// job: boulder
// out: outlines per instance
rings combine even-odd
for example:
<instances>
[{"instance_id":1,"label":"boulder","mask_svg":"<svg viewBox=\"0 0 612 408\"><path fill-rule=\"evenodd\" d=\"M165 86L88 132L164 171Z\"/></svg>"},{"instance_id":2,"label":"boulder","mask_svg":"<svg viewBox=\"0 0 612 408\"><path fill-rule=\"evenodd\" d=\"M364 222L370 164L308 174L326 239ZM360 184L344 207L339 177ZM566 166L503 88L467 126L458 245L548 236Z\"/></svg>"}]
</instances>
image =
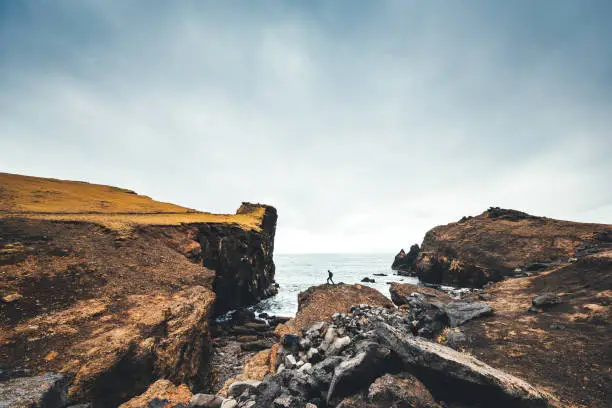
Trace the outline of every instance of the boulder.
<instances>
[{"instance_id":1,"label":"boulder","mask_svg":"<svg viewBox=\"0 0 612 408\"><path fill-rule=\"evenodd\" d=\"M375 279L370 278L368 277L364 277L361 281L361 282L366 283L375 283Z\"/></svg>"},{"instance_id":2,"label":"boulder","mask_svg":"<svg viewBox=\"0 0 612 408\"><path fill-rule=\"evenodd\" d=\"M368 336L395 353L408 371L424 383L431 392L439 399L450 400L465 403L479 403L487 406L526 408L555 407L554 398L522 380L502 371L493 368L471 356L456 351L448 347L428 341L419 337L403 336L394 328L384 323L379 323L376 329L369 332Z\"/></svg>"},{"instance_id":3,"label":"boulder","mask_svg":"<svg viewBox=\"0 0 612 408\"><path fill-rule=\"evenodd\" d=\"M561 298L555 294L549 293L538 295L532 299L532 304L534 307L544 309L549 308L561 303Z\"/></svg>"},{"instance_id":4,"label":"boulder","mask_svg":"<svg viewBox=\"0 0 612 408\"><path fill-rule=\"evenodd\" d=\"M60 374L49 373L39 376L14 378L4 381L0 381L0 407L15 408L28 408L32 407L57 408L61 408L65 406L67 401L64 376Z\"/></svg>"},{"instance_id":5,"label":"boulder","mask_svg":"<svg viewBox=\"0 0 612 408\"><path fill-rule=\"evenodd\" d=\"M493 309L487 303L478 301L456 301L448 303L443 307L449 319L451 327L456 327L468 321L478 317L493 315Z\"/></svg>"},{"instance_id":6,"label":"boulder","mask_svg":"<svg viewBox=\"0 0 612 408\"><path fill-rule=\"evenodd\" d=\"M345 397L351 395L368 386L377 377L385 373L397 371L400 367L400 362L394 354L392 350L379 344L371 342L362 342L355 348L358 350L355 356L342 362L335 368L333 377L328 392L326 399L328 404L334 400L340 400Z\"/></svg>"}]
</instances>

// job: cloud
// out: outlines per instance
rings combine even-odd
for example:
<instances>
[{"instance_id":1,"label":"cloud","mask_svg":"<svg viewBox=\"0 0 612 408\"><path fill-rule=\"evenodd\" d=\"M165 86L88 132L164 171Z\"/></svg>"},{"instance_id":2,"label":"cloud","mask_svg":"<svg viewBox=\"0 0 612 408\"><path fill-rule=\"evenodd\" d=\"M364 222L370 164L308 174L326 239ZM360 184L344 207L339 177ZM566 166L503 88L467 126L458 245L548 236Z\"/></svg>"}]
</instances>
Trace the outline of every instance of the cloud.
<instances>
[{"instance_id":1,"label":"cloud","mask_svg":"<svg viewBox=\"0 0 612 408\"><path fill-rule=\"evenodd\" d=\"M276 247L280 252L393 252L420 240L428 229L497 204L557 218L612 223L612 190L605 188L612 176L611 95L612 50L607 40L612 34L608 23L612 10L607 2L589 1L590 5L560 1L552 5L515 2L503 5L477 1L466 3L383 2L235 3L199 2L134 2L62 1L53 5L36 1L1 3L0 14L0 159L4 171L121 185L158 199L210 211L232 212L244 200L275 204L280 216Z\"/></svg>"}]
</instances>

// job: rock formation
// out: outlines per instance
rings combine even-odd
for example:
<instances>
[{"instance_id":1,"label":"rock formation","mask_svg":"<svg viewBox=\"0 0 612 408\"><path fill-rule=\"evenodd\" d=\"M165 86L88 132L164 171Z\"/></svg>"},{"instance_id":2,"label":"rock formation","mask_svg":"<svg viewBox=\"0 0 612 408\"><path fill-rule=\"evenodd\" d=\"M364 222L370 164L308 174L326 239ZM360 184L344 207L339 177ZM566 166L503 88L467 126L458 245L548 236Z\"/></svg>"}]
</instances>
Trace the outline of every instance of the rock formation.
<instances>
[{"instance_id":1,"label":"rock formation","mask_svg":"<svg viewBox=\"0 0 612 408\"><path fill-rule=\"evenodd\" d=\"M211 381L210 370L211 346L209 321L211 317L232 307L251 304L274 293L273 243L277 216L274 207L244 203L235 215L215 215L155 201L127 190L106 186L6 174L0 175L0 361L13 382L35 385L37 376L43 373L62 373L62 386L68 402L92 402L94 407L114 407L143 391L157 379L166 379L194 390L208 389Z\"/></svg>"},{"instance_id":2,"label":"rock formation","mask_svg":"<svg viewBox=\"0 0 612 408\"><path fill-rule=\"evenodd\" d=\"M417 258L410 267L421 280L425 282L464 287L481 287L488 282L497 282L507 277L525 276L537 270L544 270L561 263L566 263L575 258L597 252L610 246L608 234L612 229L612 225L571 222L533 216L522 212L494 207L475 217L466 217L458 222L436 227L426 233Z\"/></svg>"},{"instance_id":3,"label":"rock formation","mask_svg":"<svg viewBox=\"0 0 612 408\"><path fill-rule=\"evenodd\" d=\"M406 254L402 248L396 256L392 264L392 270L398 271L398 275L403 275L410 276L414 274L412 270L414 262L418 256L420 249L418 244L413 244L410 248L409 252Z\"/></svg>"}]
</instances>

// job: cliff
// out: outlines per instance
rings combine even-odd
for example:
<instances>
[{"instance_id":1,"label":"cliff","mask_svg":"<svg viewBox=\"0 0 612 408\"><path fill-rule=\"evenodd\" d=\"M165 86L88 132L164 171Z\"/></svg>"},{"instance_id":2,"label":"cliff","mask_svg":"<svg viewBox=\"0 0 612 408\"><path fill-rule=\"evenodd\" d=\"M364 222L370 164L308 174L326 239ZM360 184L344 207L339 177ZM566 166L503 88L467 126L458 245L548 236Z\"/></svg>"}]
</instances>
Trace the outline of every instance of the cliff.
<instances>
[{"instance_id":1,"label":"cliff","mask_svg":"<svg viewBox=\"0 0 612 408\"><path fill-rule=\"evenodd\" d=\"M200 390L208 388L211 380L209 321L212 315L237 306L247 305L274 293L273 243L277 216L274 207L244 203L235 214L211 214L153 200L128 190L99 185L0 173L0 355L2 378L18 378L52 372L60 373L68 399L74 402L93 402L94 407L114 407L145 390L150 383L162 378Z\"/></svg>"},{"instance_id":2,"label":"cliff","mask_svg":"<svg viewBox=\"0 0 612 408\"><path fill-rule=\"evenodd\" d=\"M520 211L491 208L477 217L465 217L458 222L436 227L426 233L419 254L412 267L416 274L422 281L432 283L442 283L457 286L482 287L486 282L499 281L508 276L521 276L567 262L572 258L579 258L607 247L612 240L612 225L583 223L557 220L529 215Z\"/></svg>"}]
</instances>

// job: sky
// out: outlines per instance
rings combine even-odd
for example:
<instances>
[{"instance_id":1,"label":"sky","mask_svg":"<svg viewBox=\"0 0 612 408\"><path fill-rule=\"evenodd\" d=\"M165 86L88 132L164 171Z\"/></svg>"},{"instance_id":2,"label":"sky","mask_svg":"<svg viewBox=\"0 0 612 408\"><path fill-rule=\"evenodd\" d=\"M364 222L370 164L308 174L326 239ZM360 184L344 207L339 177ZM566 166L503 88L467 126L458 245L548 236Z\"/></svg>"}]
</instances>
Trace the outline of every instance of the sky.
<instances>
[{"instance_id":1,"label":"sky","mask_svg":"<svg viewBox=\"0 0 612 408\"><path fill-rule=\"evenodd\" d=\"M277 253L344 252L394 252L420 242L428 229L498 206L566 220L612 223L612 2L607 0L479 1L175 1L92 0L22 1L0 0L0 171L121 186L160 200L212 212L233 213L243 200L274 205L279 214L275 247Z\"/></svg>"}]
</instances>

